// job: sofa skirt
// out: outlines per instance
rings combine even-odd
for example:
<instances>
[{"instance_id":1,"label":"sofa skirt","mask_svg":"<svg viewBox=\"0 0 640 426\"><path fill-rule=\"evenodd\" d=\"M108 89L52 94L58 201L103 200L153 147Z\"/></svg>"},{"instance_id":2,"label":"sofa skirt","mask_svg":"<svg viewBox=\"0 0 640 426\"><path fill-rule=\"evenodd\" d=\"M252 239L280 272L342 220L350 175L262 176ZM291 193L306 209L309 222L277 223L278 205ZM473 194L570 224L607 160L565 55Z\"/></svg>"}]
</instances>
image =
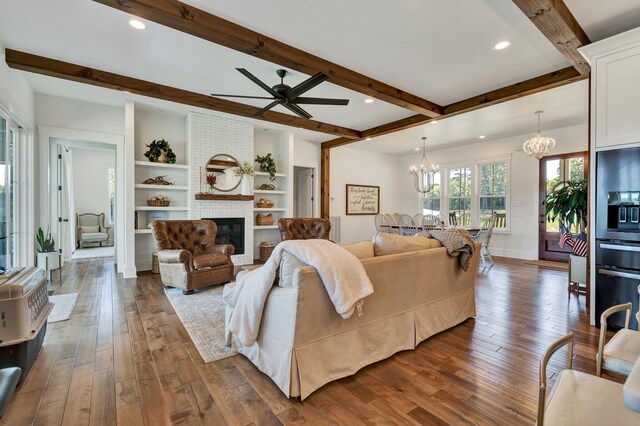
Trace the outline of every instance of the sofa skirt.
<instances>
[{"instance_id":1,"label":"sofa skirt","mask_svg":"<svg viewBox=\"0 0 640 426\"><path fill-rule=\"evenodd\" d=\"M305 399L313 392L329 382L352 375L365 366L383 360L400 351L414 349L419 343L476 315L475 306L475 292L473 287L452 294L447 297L386 318L365 324L360 327L333 335L321 337L316 340L300 345L291 345L276 336L261 332L255 344L250 347L244 347L233 335L232 339L232 348L245 356L261 371L269 376L285 395Z\"/></svg>"}]
</instances>

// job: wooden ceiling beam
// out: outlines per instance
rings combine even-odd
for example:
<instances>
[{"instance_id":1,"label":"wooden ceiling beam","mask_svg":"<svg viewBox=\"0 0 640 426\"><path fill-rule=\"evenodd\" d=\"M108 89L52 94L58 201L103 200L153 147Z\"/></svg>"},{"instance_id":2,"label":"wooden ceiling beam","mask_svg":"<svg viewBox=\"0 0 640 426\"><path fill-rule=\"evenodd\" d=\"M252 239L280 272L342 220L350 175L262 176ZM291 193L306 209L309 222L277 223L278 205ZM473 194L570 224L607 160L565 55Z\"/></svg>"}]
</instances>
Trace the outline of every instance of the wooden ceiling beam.
<instances>
[{"instance_id":1,"label":"wooden ceiling beam","mask_svg":"<svg viewBox=\"0 0 640 426\"><path fill-rule=\"evenodd\" d=\"M586 76L590 75L590 66L576 49L591 43L588 37L568 8L562 0L512 0L532 22L557 48L580 74Z\"/></svg>"},{"instance_id":2,"label":"wooden ceiling beam","mask_svg":"<svg viewBox=\"0 0 640 426\"><path fill-rule=\"evenodd\" d=\"M519 98L585 79L587 76L582 75L573 67L572 66L521 82L453 103L443 107L443 115L436 120L440 120ZM322 143L322 147L333 148L364 140L369 137L377 137L425 124L436 119L419 115L412 116L362 131L360 138L352 139L342 137Z\"/></svg>"},{"instance_id":3,"label":"wooden ceiling beam","mask_svg":"<svg viewBox=\"0 0 640 426\"><path fill-rule=\"evenodd\" d=\"M291 46L182 2L175 0L93 0L122 11L237 51L310 75L321 71L330 76L329 82L334 84L430 117L440 116L441 107L432 102L361 74Z\"/></svg>"},{"instance_id":4,"label":"wooden ceiling beam","mask_svg":"<svg viewBox=\"0 0 640 426\"><path fill-rule=\"evenodd\" d=\"M356 130L273 111L268 111L258 117L253 116L260 108L185 90L78 65L10 49L6 49L6 63L12 68L101 87L138 94L144 96L241 116L324 133L349 139L361 137L360 131Z\"/></svg>"}]
</instances>

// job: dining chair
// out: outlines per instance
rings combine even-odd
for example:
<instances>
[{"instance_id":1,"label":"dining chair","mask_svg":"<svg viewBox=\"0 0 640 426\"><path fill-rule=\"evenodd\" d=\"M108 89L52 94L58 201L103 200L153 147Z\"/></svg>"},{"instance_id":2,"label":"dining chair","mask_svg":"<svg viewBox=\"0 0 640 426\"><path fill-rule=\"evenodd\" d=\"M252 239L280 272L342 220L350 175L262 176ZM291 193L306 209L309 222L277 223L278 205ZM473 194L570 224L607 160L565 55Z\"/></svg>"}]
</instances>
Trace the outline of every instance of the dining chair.
<instances>
[{"instance_id":1,"label":"dining chair","mask_svg":"<svg viewBox=\"0 0 640 426\"><path fill-rule=\"evenodd\" d=\"M380 213L375 215L374 221L377 233L378 232L385 232L390 233L391 231L387 217L383 214L380 214Z\"/></svg>"},{"instance_id":2,"label":"dining chair","mask_svg":"<svg viewBox=\"0 0 640 426\"><path fill-rule=\"evenodd\" d=\"M426 214L423 218L422 224L421 224L424 231L427 231L436 228L438 224L436 216L435 216L431 214Z\"/></svg>"},{"instance_id":3,"label":"dining chair","mask_svg":"<svg viewBox=\"0 0 640 426\"><path fill-rule=\"evenodd\" d=\"M424 215L419 213L417 214L415 214L412 219L415 226L422 226L423 220Z\"/></svg>"},{"instance_id":4,"label":"dining chair","mask_svg":"<svg viewBox=\"0 0 640 426\"><path fill-rule=\"evenodd\" d=\"M387 220L389 228L389 233L395 234L399 234L401 229L397 228L398 224L396 220L392 214L387 213L385 216Z\"/></svg>"},{"instance_id":5,"label":"dining chair","mask_svg":"<svg viewBox=\"0 0 640 426\"><path fill-rule=\"evenodd\" d=\"M392 213L393 219L394 217L395 222L399 224L400 220L400 218L401 214L396 212L397 213Z\"/></svg>"},{"instance_id":6,"label":"dining chair","mask_svg":"<svg viewBox=\"0 0 640 426\"><path fill-rule=\"evenodd\" d=\"M451 226L457 226L458 224L458 217L456 213L457 212L449 212L449 221L448 225Z\"/></svg>"},{"instance_id":7,"label":"dining chair","mask_svg":"<svg viewBox=\"0 0 640 426\"><path fill-rule=\"evenodd\" d=\"M618 305L611 307L603 312L600 319L600 332L598 350L596 357L596 375L600 377L603 368L610 371L626 376L630 374L635 362L640 356L640 332L629 328L630 317L632 312L632 303L627 303ZM625 327L616 332L605 346L608 317L617 312L621 312L626 311ZM636 316L640 323L640 309ZM640 286L638 286L638 292L640 295Z\"/></svg>"},{"instance_id":8,"label":"dining chair","mask_svg":"<svg viewBox=\"0 0 640 426\"><path fill-rule=\"evenodd\" d=\"M480 230L476 235L472 237L475 242L481 242L481 247L480 252L483 268L487 268L487 263L485 257L486 256L490 263L490 267L494 266L494 262L493 262L489 248L489 246L492 235L493 230L496 222L496 217L494 213L489 219L484 222Z\"/></svg>"},{"instance_id":9,"label":"dining chair","mask_svg":"<svg viewBox=\"0 0 640 426\"><path fill-rule=\"evenodd\" d=\"M413 235L417 233L419 229L413 223L412 217L407 214L401 214L399 220L398 224L400 228L400 235Z\"/></svg>"},{"instance_id":10,"label":"dining chair","mask_svg":"<svg viewBox=\"0 0 640 426\"><path fill-rule=\"evenodd\" d=\"M506 213L495 213L496 217L496 221L495 226L497 228L506 228Z\"/></svg>"},{"instance_id":11,"label":"dining chair","mask_svg":"<svg viewBox=\"0 0 640 426\"><path fill-rule=\"evenodd\" d=\"M470 213L465 213L461 215L458 221L458 225L461 226L467 227L471 225L471 218Z\"/></svg>"}]
</instances>

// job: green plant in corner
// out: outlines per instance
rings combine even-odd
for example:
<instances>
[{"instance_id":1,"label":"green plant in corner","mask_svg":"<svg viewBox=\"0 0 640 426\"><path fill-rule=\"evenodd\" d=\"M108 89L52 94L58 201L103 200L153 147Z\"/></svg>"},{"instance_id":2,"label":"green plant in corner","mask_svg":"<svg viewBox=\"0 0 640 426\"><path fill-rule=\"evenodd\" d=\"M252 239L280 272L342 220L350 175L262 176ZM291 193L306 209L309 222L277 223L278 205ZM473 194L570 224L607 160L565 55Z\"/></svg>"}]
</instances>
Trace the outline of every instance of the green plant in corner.
<instances>
[{"instance_id":1,"label":"green plant in corner","mask_svg":"<svg viewBox=\"0 0 640 426\"><path fill-rule=\"evenodd\" d=\"M275 174L276 172L276 164L273 158L271 153L267 153L265 156L256 155L255 161L259 166L260 172L268 172L270 176L270 180L275 182L276 178Z\"/></svg>"},{"instance_id":2,"label":"green plant in corner","mask_svg":"<svg viewBox=\"0 0 640 426\"><path fill-rule=\"evenodd\" d=\"M50 231L48 229L46 235L40 226L36 235L36 241L38 245L37 251L40 253L46 253L55 252L55 242L51 235Z\"/></svg>"},{"instance_id":3,"label":"green plant in corner","mask_svg":"<svg viewBox=\"0 0 640 426\"><path fill-rule=\"evenodd\" d=\"M150 149L143 155L148 158L150 162L167 162L172 164L176 162L176 156L173 152L169 143L166 140L163 139L159 140L153 140L151 144L145 145ZM166 161L163 161L163 151Z\"/></svg>"},{"instance_id":4,"label":"green plant in corner","mask_svg":"<svg viewBox=\"0 0 640 426\"><path fill-rule=\"evenodd\" d=\"M548 194L545 200L546 218L550 223L558 219L560 223L570 230L574 227L581 232L585 230L587 225L587 200L588 190L587 179L582 180L572 180L559 183L553 191Z\"/></svg>"}]
</instances>

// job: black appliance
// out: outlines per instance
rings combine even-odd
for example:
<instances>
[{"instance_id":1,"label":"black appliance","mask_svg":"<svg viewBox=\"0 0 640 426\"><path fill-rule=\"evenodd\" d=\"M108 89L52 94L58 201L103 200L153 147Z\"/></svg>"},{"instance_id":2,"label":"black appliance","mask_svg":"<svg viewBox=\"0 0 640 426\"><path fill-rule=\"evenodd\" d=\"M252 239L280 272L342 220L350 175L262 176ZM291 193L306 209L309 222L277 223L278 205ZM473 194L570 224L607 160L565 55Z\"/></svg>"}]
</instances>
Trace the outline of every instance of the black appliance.
<instances>
[{"instance_id":1,"label":"black appliance","mask_svg":"<svg viewBox=\"0 0 640 426\"><path fill-rule=\"evenodd\" d=\"M629 148L618 150L604 151L596 153L596 254L595 310L596 322L599 326L601 313L613 305L630 302L634 305L629 327L637 329L638 323L635 314L638 310L639 295L637 289L640 284L640 148ZM608 324L615 328L624 328L625 312L613 314L608 320Z\"/></svg>"}]
</instances>

